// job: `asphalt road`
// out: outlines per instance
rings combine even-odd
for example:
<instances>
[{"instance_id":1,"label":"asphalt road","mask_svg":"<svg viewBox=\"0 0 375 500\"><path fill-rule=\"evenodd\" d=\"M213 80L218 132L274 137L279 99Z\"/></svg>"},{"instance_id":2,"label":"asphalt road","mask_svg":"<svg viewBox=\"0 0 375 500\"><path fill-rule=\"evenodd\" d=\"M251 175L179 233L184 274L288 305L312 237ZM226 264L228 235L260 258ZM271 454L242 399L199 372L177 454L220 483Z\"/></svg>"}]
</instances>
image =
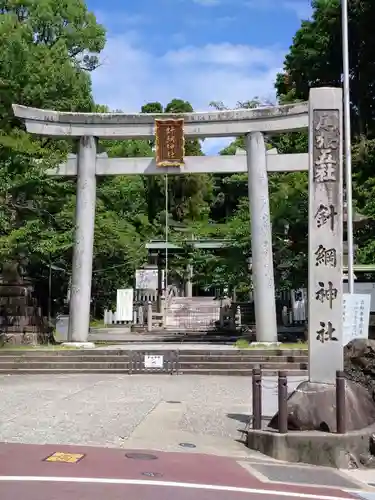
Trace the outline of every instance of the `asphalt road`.
<instances>
[{"instance_id":1,"label":"asphalt road","mask_svg":"<svg viewBox=\"0 0 375 500\"><path fill-rule=\"evenodd\" d=\"M336 500L346 498L359 498L354 495L338 489L310 486L263 482L239 463L236 459L192 453L173 453L145 451L139 456L136 451L91 447L8 444L2 443L0 447L0 500L13 500L18 497L27 500L125 500L166 500L178 498L182 500L240 500L244 499L259 500L275 500L299 498L318 500ZM47 461L56 452L60 453L59 460L71 460L71 463Z\"/></svg>"}]
</instances>

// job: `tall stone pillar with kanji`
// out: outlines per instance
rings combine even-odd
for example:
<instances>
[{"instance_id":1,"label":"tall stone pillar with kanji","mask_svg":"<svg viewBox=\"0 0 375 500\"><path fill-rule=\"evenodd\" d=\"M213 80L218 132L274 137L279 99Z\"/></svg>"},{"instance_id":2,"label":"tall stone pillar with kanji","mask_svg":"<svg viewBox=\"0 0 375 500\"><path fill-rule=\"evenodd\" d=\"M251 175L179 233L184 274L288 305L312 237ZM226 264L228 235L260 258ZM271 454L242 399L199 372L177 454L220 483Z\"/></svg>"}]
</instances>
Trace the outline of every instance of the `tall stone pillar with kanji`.
<instances>
[{"instance_id":1,"label":"tall stone pillar with kanji","mask_svg":"<svg viewBox=\"0 0 375 500\"><path fill-rule=\"evenodd\" d=\"M309 338L309 380L314 383L333 384L336 378L336 371L343 369L342 320L343 270L343 179L342 156L342 90L338 88L315 88L310 90L309 109L309 222L309 312L308 316Z\"/></svg>"}]
</instances>

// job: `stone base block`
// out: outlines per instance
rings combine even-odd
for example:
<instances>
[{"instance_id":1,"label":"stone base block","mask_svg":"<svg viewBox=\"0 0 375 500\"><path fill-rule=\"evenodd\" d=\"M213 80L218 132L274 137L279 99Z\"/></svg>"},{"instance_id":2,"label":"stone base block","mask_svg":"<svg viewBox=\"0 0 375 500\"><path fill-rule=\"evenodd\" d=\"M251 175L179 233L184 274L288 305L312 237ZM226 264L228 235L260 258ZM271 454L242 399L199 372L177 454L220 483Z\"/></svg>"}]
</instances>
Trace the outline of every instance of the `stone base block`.
<instances>
[{"instance_id":1,"label":"stone base block","mask_svg":"<svg viewBox=\"0 0 375 500\"><path fill-rule=\"evenodd\" d=\"M65 342L61 344L62 346L80 349L93 349L95 348L95 344L91 342Z\"/></svg>"},{"instance_id":2,"label":"stone base block","mask_svg":"<svg viewBox=\"0 0 375 500\"><path fill-rule=\"evenodd\" d=\"M16 346L21 345L38 345L38 334L35 332L28 332L24 333L14 332L8 332L5 334L6 338L6 345L12 345Z\"/></svg>"},{"instance_id":3,"label":"stone base block","mask_svg":"<svg viewBox=\"0 0 375 500\"><path fill-rule=\"evenodd\" d=\"M343 435L316 431L291 431L286 434L281 434L273 430L249 430L247 436L247 446L251 449L256 450L275 459L289 462L302 463L339 468L354 468L366 466L364 458L368 456L371 445L371 437L375 431L375 424L365 429L357 431L353 431Z\"/></svg>"},{"instance_id":4,"label":"stone base block","mask_svg":"<svg viewBox=\"0 0 375 500\"><path fill-rule=\"evenodd\" d=\"M281 344L281 342L262 342L254 341L256 342L251 342L251 346L254 347L263 347L267 348L274 347L276 348L280 346Z\"/></svg>"}]
</instances>

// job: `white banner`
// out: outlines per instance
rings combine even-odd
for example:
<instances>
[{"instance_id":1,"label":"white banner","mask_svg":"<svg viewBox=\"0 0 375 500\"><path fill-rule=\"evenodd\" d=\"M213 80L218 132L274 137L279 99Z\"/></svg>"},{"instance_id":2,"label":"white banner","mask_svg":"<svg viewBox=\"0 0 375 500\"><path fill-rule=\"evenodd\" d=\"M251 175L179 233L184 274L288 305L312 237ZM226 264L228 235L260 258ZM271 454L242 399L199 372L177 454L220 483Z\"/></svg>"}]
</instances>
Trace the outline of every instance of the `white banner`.
<instances>
[{"instance_id":1,"label":"white banner","mask_svg":"<svg viewBox=\"0 0 375 500\"><path fill-rule=\"evenodd\" d=\"M358 338L368 338L370 310L371 294L344 294L343 296L343 345L345 346L351 341Z\"/></svg>"},{"instance_id":2,"label":"white banner","mask_svg":"<svg viewBox=\"0 0 375 500\"><path fill-rule=\"evenodd\" d=\"M121 289L117 290L116 316L116 321L133 321L133 304L134 296L133 289L131 288L129 289Z\"/></svg>"}]
</instances>

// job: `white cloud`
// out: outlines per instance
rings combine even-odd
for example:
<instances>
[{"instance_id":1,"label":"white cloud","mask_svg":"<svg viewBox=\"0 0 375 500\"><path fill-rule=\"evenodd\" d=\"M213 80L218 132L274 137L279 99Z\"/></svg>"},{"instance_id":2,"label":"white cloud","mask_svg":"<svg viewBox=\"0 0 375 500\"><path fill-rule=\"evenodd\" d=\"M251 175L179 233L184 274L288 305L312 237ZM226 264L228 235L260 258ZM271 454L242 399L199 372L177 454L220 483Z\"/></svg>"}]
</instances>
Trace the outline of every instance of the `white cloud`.
<instances>
[{"instance_id":1,"label":"white cloud","mask_svg":"<svg viewBox=\"0 0 375 500\"><path fill-rule=\"evenodd\" d=\"M159 57L155 56L143 49L141 44L137 41L136 34L109 37L106 47L101 56L102 64L92 75L94 91L97 102L109 105L112 109L119 108L130 112L139 109L143 103L156 100L166 103L174 97L190 100L195 108L207 109L208 103L214 100L222 101L229 106L234 106L237 101L250 99L255 96L270 97L274 95L273 85L276 72L282 67L283 53L272 47L262 49L244 45L220 44L210 44L200 47L188 47L174 51L170 51Z\"/></svg>"},{"instance_id":2,"label":"white cloud","mask_svg":"<svg viewBox=\"0 0 375 500\"><path fill-rule=\"evenodd\" d=\"M279 50L270 48L264 49L241 44L236 45L229 43L222 43L218 44L208 44L203 47L190 46L177 50L167 52L163 57L166 62L173 65L200 64L214 64L218 66L249 67L256 65L272 66L278 63L283 56L283 52Z\"/></svg>"},{"instance_id":3,"label":"white cloud","mask_svg":"<svg viewBox=\"0 0 375 500\"><path fill-rule=\"evenodd\" d=\"M107 105L112 109L120 109L126 112L138 112L143 104L152 101L159 101L164 105L174 98L188 100L196 110L208 110L210 101L222 101L229 107L235 107L237 102L251 99L255 96L274 99L274 82L276 73L282 68L283 52L274 47L262 48L227 43L217 44L209 44L199 47L190 46L156 56L144 49L141 40L134 31L125 36L109 36L106 47L101 56L102 65L92 74L94 95L96 102ZM228 140L215 139L204 141L204 151L219 150L227 144Z\"/></svg>"}]
</instances>

